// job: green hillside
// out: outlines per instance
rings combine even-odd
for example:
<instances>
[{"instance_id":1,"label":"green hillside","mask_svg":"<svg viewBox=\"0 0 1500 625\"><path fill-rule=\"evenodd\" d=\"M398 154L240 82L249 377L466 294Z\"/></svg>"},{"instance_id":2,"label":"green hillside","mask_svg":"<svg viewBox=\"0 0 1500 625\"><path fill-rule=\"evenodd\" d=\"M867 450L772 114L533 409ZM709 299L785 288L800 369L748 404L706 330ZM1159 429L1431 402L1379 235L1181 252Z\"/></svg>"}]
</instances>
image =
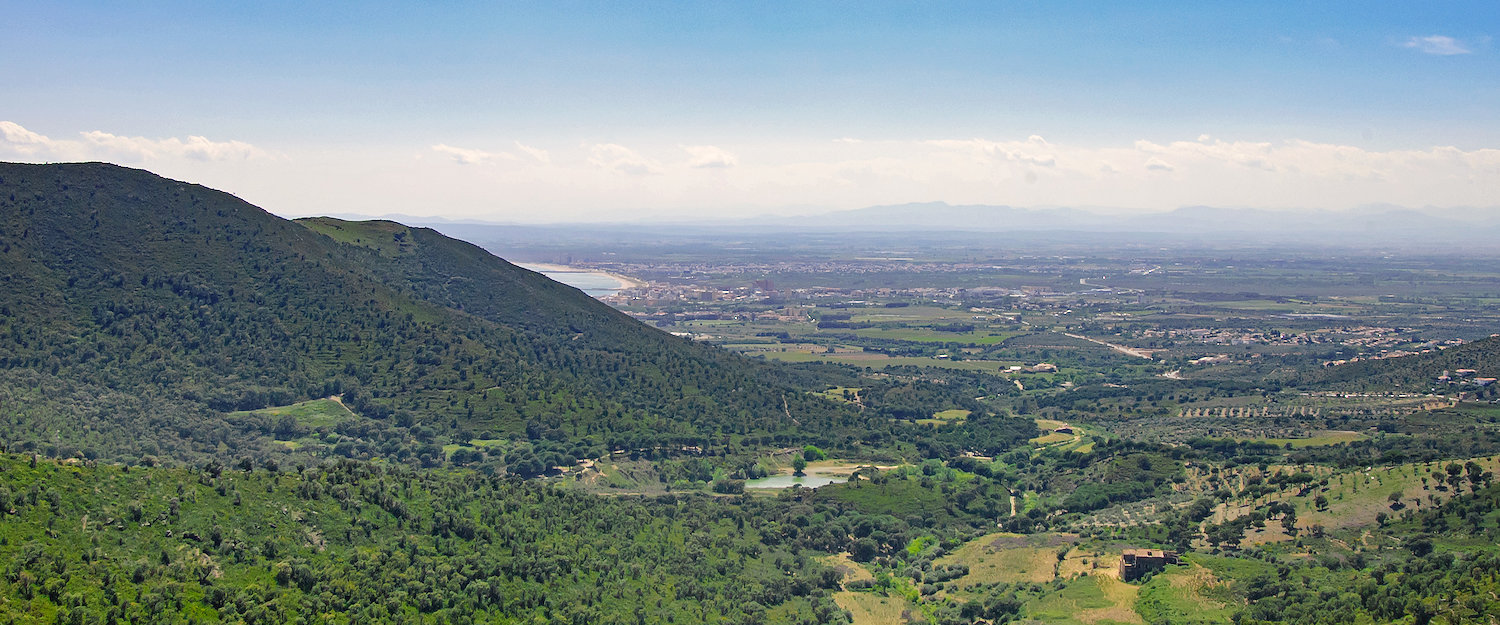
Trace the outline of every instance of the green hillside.
<instances>
[{"instance_id":1,"label":"green hillside","mask_svg":"<svg viewBox=\"0 0 1500 625\"><path fill-rule=\"evenodd\" d=\"M22 165L0 164L0 254L8 268L0 290L0 442L52 456L125 460L330 454L358 458L382 457L433 465L445 462L444 442L503 439L527 443L506 448L506 464L532 472L620 449L655 456L684 452L719 454L791 443L850 449L924 438L913 425L813 395L833 376L847 383L848 373L814 372L752 360L652 329L575 290L433 231L387 222L347 222L324 218L288 222L221 192L107 164ZM333 395L361 418L334 423L301 422L259 410ZM995 421L980 413L968 427L996 431Z\"/></svg>"},{"instance_id":2,"label":"green hillside","mask_svg":"<svg viewBox=\"0 0 1500 625\"><path fill-rule=\"evenodd\" d=\"M83 467L0 454L0 621L23 623L482 623L687 623L700 622L833 623L843 619L824 591L831 581L798 545L770 547L753 521L757 507L587 496L539 484L434 470L387 469L349 461L302 472Z\"/></svg>"}]
</instances>

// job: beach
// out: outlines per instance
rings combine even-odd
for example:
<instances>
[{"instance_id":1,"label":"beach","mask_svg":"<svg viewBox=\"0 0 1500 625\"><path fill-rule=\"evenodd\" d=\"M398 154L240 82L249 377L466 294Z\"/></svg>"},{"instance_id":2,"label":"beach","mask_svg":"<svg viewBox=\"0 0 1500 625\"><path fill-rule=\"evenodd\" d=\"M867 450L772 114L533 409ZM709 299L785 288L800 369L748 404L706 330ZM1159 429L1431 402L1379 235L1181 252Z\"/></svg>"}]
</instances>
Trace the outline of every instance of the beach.
<instances>
[{"instance_id":1,"label":"beach","mask_svg":"<svg viewBox=\"0 0 1500 625\"><path fill-rule=\"evenodd\" d=\"M553 279L586 291L599 290L618 291L628 289L644 287L648 283L620 274L599 270L547 263L514 263L519 266L548 276ZM612 280L617 284L613 287L607 287L590 280L576 278L584 276L596 276Z\"/></svg>"}]
</instances>

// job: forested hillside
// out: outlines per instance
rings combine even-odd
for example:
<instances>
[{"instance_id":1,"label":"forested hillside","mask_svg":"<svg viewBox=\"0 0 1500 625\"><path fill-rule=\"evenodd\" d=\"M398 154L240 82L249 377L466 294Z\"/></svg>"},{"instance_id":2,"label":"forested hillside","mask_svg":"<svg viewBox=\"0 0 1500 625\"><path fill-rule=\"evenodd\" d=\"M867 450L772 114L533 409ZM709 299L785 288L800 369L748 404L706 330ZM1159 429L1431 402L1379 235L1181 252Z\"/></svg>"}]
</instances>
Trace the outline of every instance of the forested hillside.
<instances>
[{"instance_id":1,"label":"forested hillside","mask_svg":"<svg viewBox=\"0 0 1500 625\"><path fill-rule=\"evenodd\" d=\"M551 461L599 456L615 449L670 455L691 448L719 454L734 449L809 442L840 449L909 440L910 423L814 396L829 375L754 361L649 328L577 291L433 231L388 222L286 221L221 192L107 164L26 165L0 165L0 254L7 268L0 291L0 436L11 445L53 456L125 460L275 457L341 449L341 455L443 463L445 441L515 439L532 440ZM359 418L326 424L323 431L243 412L335 395ZM320 440L276 444L275 436L289 432L316 433ZM986 414L975 414L976 427L985 427Z\"/></svg>"},{"instance_id":2,"label":"forested hillside","mask_svg":"<svg viewBox=\"0 0 1500 625\"><path fill-rule=\"evenodd\" d=\"M293 622L374 623L674 623L714 622L835 623L844 619L825 590L836 583L802 546L762 530L764 511L774 514L777 502L710 505L701 500L677 502L589 496L536 483L434 471L413 471L346 462L304 472L242 471L211 465L200 470L79 467L0 454L0 618L8 622L112 623Z\"/></svg>"}]
</instances>

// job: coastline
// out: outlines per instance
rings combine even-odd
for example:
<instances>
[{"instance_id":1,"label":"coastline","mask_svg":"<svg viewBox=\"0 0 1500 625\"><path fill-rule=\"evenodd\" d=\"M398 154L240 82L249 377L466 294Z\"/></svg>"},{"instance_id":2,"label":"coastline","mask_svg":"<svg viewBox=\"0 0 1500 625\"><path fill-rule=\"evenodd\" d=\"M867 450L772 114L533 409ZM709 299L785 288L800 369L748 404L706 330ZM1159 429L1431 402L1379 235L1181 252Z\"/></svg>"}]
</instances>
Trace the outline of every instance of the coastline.
<instances>
[{"instance_id":1,"label":"coastline","mask_svg":"<svg viewBox=\"0 0 1500 625\"><path fill-rule=\"evenodd\" d=\"M583 273L603 275L615 280L618 284L618 290L646 287L648 283L621 274L600 270L548 263L524 262L525 263L514 263L524 268L539 272L544 271L558 273Z\"/></svg>"}]
</instances>

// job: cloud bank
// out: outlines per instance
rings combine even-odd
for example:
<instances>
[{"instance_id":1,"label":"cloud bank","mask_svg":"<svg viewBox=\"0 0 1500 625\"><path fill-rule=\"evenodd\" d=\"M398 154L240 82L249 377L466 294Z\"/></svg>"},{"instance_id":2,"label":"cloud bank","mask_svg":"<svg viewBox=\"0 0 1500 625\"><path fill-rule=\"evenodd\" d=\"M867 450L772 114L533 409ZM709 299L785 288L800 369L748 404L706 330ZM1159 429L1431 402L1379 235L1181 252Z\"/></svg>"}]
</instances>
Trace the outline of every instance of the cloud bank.
<instances>
[{"instance_id":1,"label":"cloud bank","mask_svg":"<svg viewBox=\"0 0 1500 625\"><path fill-rule=\"evenodd\" d=\"M463 165L473 165L491 163L500 158L514 158L514 156L503 153L495 153L474 149L461 148L442 144L432 145L431 150L449 157L456 163Z\"/></svg>"},{"instance_id":2,"label":"cloud bank","mask_svg":"<svg viewBox=\"0 0 1500 625\"><path fill-rule=\"evenodd\" d=\"M268 156L263 150L242 141L214 141L202 136L190 135L185 139L174 137L159 139L124 136L96 130L80 132L79 139L54 139L27 129L13 121L0 121L0 153L30 159L63 160L108 160L137 163L176 158L205 162L224 161L241 161Z\"/></svg>"},{"instance_id":3,"label":"cloud bank","mask_svg":"<svg viewBox=\"0 0 1500 625\"><path fill-rule=\"evenodd\" d=\"M648 215L705 217L704 210L723 215L784 212L790 206L841 208L923 201L1028 206L1073 206L1146 211L1168 210L1186 205L1216 205L1281 209L1310 208L1341 209L1376 203L1422 206L1494 206L1500 183L1500 150L1435 146L1417 149L1381 150L1297 139L1270 141L1225 140L1206 135L1170 142L1143 140L1110 146L1056 143L1035 135L1023 139L947 138L908 141L829 139L822 142L781 143L749 142L734 145L586 143L576 148L550 148L548 162L523 162L471 182L508 190L487 202L476 197L471 204L492 206L489 218L508 219L505 206L549 206L555 219L634 218Z\"/></svg>"},{"instance_id":4,"label":"cloud bank","mask_svg":"<svg viewBox=\"0 0 1500 625\"><path fill-rule=\"evenodd\" d=\"M832 136L811 141L763 138L655 141L520 141L506 137L487 137L478 145L511 145L506 151L426 142L415 154L410 144L358 150L316 149L266 151L247 143L198 137L150 139L92 130L59 140L9 121L0 121L0 159L29 161L104 160L141 165L165 176L205 183L238 194L278 214L397 213L528 222L733 217L797 213L924 201L1037 207L1072 206L1125 212L1164 211L1191 205L1286 209L1346 209L1370 204L1493 208L1500 204L1500 149L1431 146L1384 150L1300 139L1246 140L1194 134L1178 141L1143 140L1097 144L1052 141L1038 135L1010 138L952 137L900 140Z\"/></svg>"}]
</instances>

